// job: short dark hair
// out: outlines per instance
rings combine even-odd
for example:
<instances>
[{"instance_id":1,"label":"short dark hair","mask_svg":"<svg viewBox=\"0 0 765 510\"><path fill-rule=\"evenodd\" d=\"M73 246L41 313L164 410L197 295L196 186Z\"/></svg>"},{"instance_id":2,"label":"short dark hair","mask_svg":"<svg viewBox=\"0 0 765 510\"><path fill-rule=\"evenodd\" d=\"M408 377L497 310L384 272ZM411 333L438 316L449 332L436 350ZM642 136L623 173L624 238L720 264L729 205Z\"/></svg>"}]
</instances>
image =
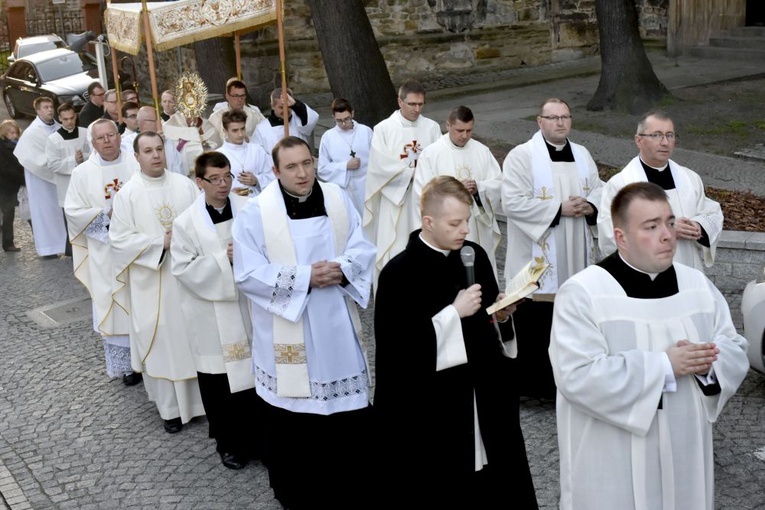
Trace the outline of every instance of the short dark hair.
<instances>
[{"instance_id":1,"label":"short dark hair","mask_svg":"<svg viewBox=\"0 0 765 510\"><path fill-rule=\"evenodd\" d=\"M272 157L274 165L278 170L279 166L279 153L282 149L286 149L301 146L301 145L306 147L310 155L311 151L309 144L301 138L294 136L287 136L278 141L274 146L272 150Z\"/></svg>"},{"instance_id":2,"label":"short dark hair","mask_svg":"<svg viewBox=\"0 0 765 510\"><path fill-rule=\"evenodd\" d=\"M246 90L246 86L243 81L235 77L232 77L227 81L226 86L226 93L230 93L233 88L242 88Z\"/></svg>"},{"instance_id":3,"label":"short dark hair","mask_svg":"<svg viewBox=\"0 0 765 510\"><path fill-rule=\"evenodd\" d=\"M222 123L224 130L227 130L231 123L247 123L247 115L242 111L232 111L230 110L223 113L221 117Z\"/></svg>"},{"instance_id":4,"label":"short dark hair","mask_svg":"<svg viewBox=\"0 0 765 510\"><path fill-rule=\"evenodd\" d=\"M668 203L669 200L666 193L661 187L654 183L640 181L628 184L619 190L612 201L610 209L611 213L612 221L614 227L623 228L628 222L628 218L627 211L630 205L634 200L641 199L654 202L661 201Z\"/></svg>"},{"instance_id":5,"label":"short dark hair","mask_svg":"<svg viewBox=\"0 0 765 510\"><path fill-rule=\"evenodd\" d=\"M59 116L62 112L69 111L76 111L72 103L70 102L66 102L58 106L57 110L57 114L59 114Z\"/></svg>"},{"instance_id":6,"label":"short dark hair","mask_svg":"<svg viewBox=\"0 0 765 510\"><path fill-rule=\"evenodd\" d=\"M431 215L439 211L444 199L450 196L470 206L473 204L473 198L469 191L462 182L451 176L443 175L432 178L425 186L421 192L420 207L421 216Z\"/></svg>"},{"instance_id":7,"label":"short dark hair","mask_svg":"<svg viewBox=\"0 0 765 510\"><path fill-rule=\"evenodd\" d=\"M332 101L331 110L333 114L335 113L348 112L353 113L353 108L351 104L347 99L343 98L337 98Z\"/></svg>"},{"instance_id":8,"label":"short dark hair","mask_svg":"<svg viewBox=\"0 0 765 510\"><path fill-rule=\"evenodd\" d=\"M131 110L136 110L140 108L140 106L136 103L131 101L127 101L122 105L121 112L122 117L126 116L128 111Z\"/></svg>"},{"instance_id":9,"label":"short dark hair","mask_svg":"<svg viewBox=\"0 0 765 510\"><path fill-rule=\"evenodd\" d=\"M474 116L472 110L465 106L457 106L452 109L448 117L448 122L453 123L458 120L462 122L466 123L470 122L474 120Z\"/></svg>"},{"instance_id":10,"label":"short dark hair","mask_svg":"<svg viewBox=\"0 0 765 510\"><path fill-rule=\"evenodd\" d=\"M41 104L47 102L53 104L54 104L54 102L52 98L45 96L41 96L36 98L33 102L33 107L36 111L40 106Z\"/></svg>"},{"instance_id":11,"label":"short dark hair","mask_svg":"<svg viewBox=\"0 0 765 510\"><path fill-rule=\"evenodd\" d=\"M105 89L102 84L98 81L92 81L94 82L90 83L87 89L87 92L89 96L93 94L95 90L95 89L100 88L105 91Z\"/></svg>"},{"instance_id":12,"label":"short dark hair","mask_svg":"<svg viewBox=\"0 0 765 510\"><path fill-rule=\"evenodd\" d=\"M159 137L163 144L164 145L165 138L161 134L154 131L146 131L144 132L138 133L133 142L133 149L135 153L138 153L139 140L146 137Z\"/></svg>"},{"instance_id":13,"label":"short dark hair","mask_svg":"<svg viewBox=\"0 0 765 510\"><path fill-rule=\"evenodd\" d=\"M195 177L204 178L206 174L206 169L210 167L217 168L224 168L228 167L230 170L230 161L223 153L215 151L210 151L201 153L195 160Z\"/></svg>"},{"instance_id":14,"label":"short dark hair","mask_svg":"<svg viewBox=\"0 0 765 510\"><path fill-rule=\"evenodd\" d=\"M420 94L425 96L425 90L421 83L415 80L410 79L403 82L399 87L398 96L402 101L405 100L407 95L411 93L414 94Z\"/></svg>"}]
</instances>

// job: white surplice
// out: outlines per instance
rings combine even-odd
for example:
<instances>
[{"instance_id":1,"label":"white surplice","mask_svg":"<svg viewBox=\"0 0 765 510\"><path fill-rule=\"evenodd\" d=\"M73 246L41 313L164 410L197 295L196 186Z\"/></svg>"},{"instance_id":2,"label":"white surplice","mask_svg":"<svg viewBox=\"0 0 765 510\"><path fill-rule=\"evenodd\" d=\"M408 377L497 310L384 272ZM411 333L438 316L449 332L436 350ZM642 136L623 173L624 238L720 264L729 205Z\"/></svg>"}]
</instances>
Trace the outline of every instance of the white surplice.
<instances>
[{"instance_id":1,"label":"white surplice","mask_svg":"<svg viewBox=\"0 0 765 510\"><path fill-rule=\"evenodd\" d=\"M197 157L205 151L217 150L222 144L222 140L216 127L207 119L203 119L200 128L193 126L188 126L185 117L179 112L175 112L162 126L163 135L174 143L183 166L189 176L194 176L194 163ZM202 133L198 132L201 127Z\"/></svg>"},{"instance_id":2,"label":"white surplice","mask_svg":"<svg viewBox=\"0 0 765 510\"><path fill-rule=\"evenodd\" d=\"M414 230L415 216L419 216L419 205L415 204L412 195L412 183L419 156L423 149L436 141L442 136L440 126L434 121L423 116L412 122L404 118L398 109L388 118L377 124L374 128L365 188L365 208L363 216L363 225L365 234L378 248L375 266L375 282L386 262L406 248L410 233Z\"/></svg>"},{"instance_id":3,"label":"white surplice","mask_svg":"<svg viewBox=\"0 0 765 510\"><path fill-rule=\"evenodd\" d=\"M214 225L206 207L205 193L199 195L194 203L175 219L171 244L172 271L180 284L180 295L183 312L189 326L188 337L197 371L206 374L227 374L231 393L254 387L255 381L251 369L251 323L248 298L238 291L234 281L232 265L227 254L227 246L232 240L231 235L232 219ZM231 193L229 198L234 218L247 201L247 198Z\"/></svg>"},{"instance_id":4,"label":"white surplice","mask_svg":"<svg viewBox=\"0 0 765 510\"><path fill-rule=\"evenodd\" d=\"M372 129L365 125L352 121L353 125L352 129L346 130L336 126L322 134L320 143L317 174L322 181L335 183L348 193L359 214L363 216L364 206L365 183L373 133ZM347 169L347 162L354 157L360 158L360 165L358 169L352 170Z\"/></svg>"},{"instance_id":5,"label":"white surplice","mask_svg":"<svg viewBox=\"0 0 765 510\"><path fill-rule=\"evenodd\" d=\"M276 179L273 169L273 160L270 154L266 153L264 149L258 145L246 143L237 145L227 141L218 150L229 159L231 172L234 176L234 181L232 185L232 189L243 188L248 188L251 194L258 194L271 182ZM253 173L257 179L258 184L254 186L249 186L242 184L239 180L239 175L245 170Z\"/></svg>"},{"instance_id":6,"label":"white surplice","mask_svg":"<svg viewBox=\"0 0 765 510\"><path fill-rule=\"evenodd\" d=\"M247 117L245 129L248 139L252 139L256 126L265 118L259 108L253 105L244 105L243 111ZM226 101L225 103L220 103L215 105L214 110L210 115L208 121L217 129L220 140L225 141L226 137L222 122L222 115L231 109Z\"/></svg>"},{"instance_id":7,"label":"white surplice","mask_svg":"<svg viewBox=\"0 0 765 510\"><path fill-rule=\"evenodd\" d=\"M111 246L108 239L109 212L115 195L126 182L130 180L138 169L138 164L132 154L126 155L122 153L118 159L112 162L104 162L97 153L93 152L88 159L73 170L64 206L72 249L74 275L88 290L93 304L94 326L104 340L107 359L107 374L111 377L118 377L131 372L129 346L129 322L128 311L113 300L113 293L117 286L112 260Z\"/></svg>"},{"instance_id":8,"label":"white surplice","mask_svg":"<svg viewBox=\"0 0 765 510\"><path fill-rule=\"evenodd\" d=\"M593 254L588 250L587 235L597 235L597 227L588 225L584 217L560 217L556 227L549 227L566 199L572 196L581 196L596 207L600 204L603 183L600 179L597 167L589 152L583 146L571 143L574 156L584 158L579 163L589 168L589 177L581 179L577 162L550 162L551 180L554 186L554 195L549 194L549 190L535 186L534 163L534 139L513 148L503 162L502 206L507 219L507 247L504 274L506 282L532 260L533 246L552 235L555 243L557 283L556 287L584 268L593 261ZM537 155L549 159L549 153Z\"/></svg>"},{"instance_id":9,"label":"white surplice","mask_svg":"<svg viewBox=\"0 0 765 510\"><path fill-rule=\"evenodd\" d=\"M664 171L670 170L675 184L675 190L666 190L673 213L677 218L684 217L699 223L707 234L710 246L706 247L696 241L679 239L674 260L700 270L713 265L717 244L723 228L723 214L719 203L706 197L703 182L697 173L670 160ZM599 245L604 256L616 251L610 207L614 197L622 187L633 182L646 182L647 178L638 155L628 163L623 170L609 179L604 188L598 216Z\"/></svg>"},{"instance_id":10,"label":"white surplice","mask_svg":"<svg viewBox=\"0 0 765 510\"><path fill-rule=\"evenodd\" d=\"M272 126L268 118L264 118L258 123L249 143L257 144L264 148L268 154L271 154L273 148L277 142L284 138L284 124ZM319 114L309 106L305 104L307 112L307 121L304 126L300 117L293 112L291 112L289 120L289 135L298 137L306 141L309 145L313 147L312 139L313 131L317 124L319 119Z\"/></svg>"},{"instance_id":11,"label":"white surplice","mask_svg":"<svg viewBox=\"0 0 765 510\"><path fill-rule=\"evenodd\" d=\"M549 353L558 390L557 417L560 464L561 509L678 510L713 510L714 484L712 426L746 375L749 367L746 353L747 341L736 333L725 298L700 271L675 263L679 293L659 299L637 299L628 297L618 282L603 267L591 266L564 282L556 297ZM695 343L712 342L721 350L712 368L722 390L718 395L704 396L694 376L679 376L675 392L664 391L666 350L683 338Z\"/></svg>"},{"instance_id":12,"label":"white surplice","mask_svg":"<svg viewBox=\"0 0 765 510\"><path fill-rule=\"evenodd\" d=\"M496 276L497 271L495 254L501 239L501 231L496 219L496 214L501 212L500 198L502 181L502 173L499 164L489 148L472 138L462 147L454 146L447 132L439 140L424 149L418 161L413 190L413 203L417 208L424 186L437 176L446 175L462 180L471 179L475 180L481 205L474 202L471 208L468 239L482 246L489 257ZM418 209L413 227L418 228L422 225Z\"/></svg>"},{"instance_id":13,"label":"white surplice","mask_svg":"<svg viewBox=\"0 0 765 510\"><path fill-rule=\"evenodd\" d=\"M58 130L48 137L45 150L49 169L53 174L54 182L56 186L59 206L63 208L71 176L73 170L78 164L75 158L75 154L77 150L82 150L83 161L87 160L90 155L91 149L87 134L87 129L80 127L75 127L77 134L77 138L64 139Z\"/></svg>"},{"instance_id":14,"label":"white surplice","mask_svg":"<svg viewBox=\"0 0 765 510\"><path fill-rule=\"evenodd\" d=\"M181 310L179 284L171 272L170 256L163 248L165 232L171 229L175 218L193 203L199 193L196 185L186 177L166 171L158 178L151 178L139 171L122 188L114 200L109 236L113 249L114 269L119 286L115 294L115 302L129 311L131 320L130 341L132 364L135 371L144 373L144 379L153 378L146 386L148 395L157 405L163 419L181 418L185 424L193 417L205 415L196 377L196 368L189 344L185 318ZM163 379L173 384L163 384Z\"/></svg>"},{"instance_id":15,"label":"white surplice","mask_svg":"<svg viewBox=\"0 0 765 510\"><path fill-rule=\"evenodd\" d=\"M65 252L67 235L63 214L58 202L58 196L53 173L47 166L46 147L48 137L62 126L55 121L50 125L45 124L38 115L22 134L14 150L14 154L25 170L26 187L33 230L36 251L38 255L43 256L60 254Z\"/></svg>"},{"instance_id":16,"label":"white surplice","mask_svg":"<svg viewBox=\"0 0 765 510\"><path fill-rule=\"evenodd\" d=\"M344 253L336 253L335 231L328 215L296 220L286 218L297 264L287 265L278 260L269 260L262 220L287 215L283 201L273 210L261 210L261 200L270 191L282 193L276 180L259 196L249 200L234 222L234 277L239 287L251 301L253 332L253 363L258 394L270 404L291 411L325 415L368 407L369 373L358 328L360 324L354 324L347 297L363 308L368 305L375 248L363 235L359 217L348 196L336 187L336 191L342 200L349 220ZM293 323L301 321L311 393L309 398L277 396L276 361L274 343L281 339L274 337L274 315ZM337 285L320 288L310 288L311 264L322 260L339 262L349 284L344 287ZM329 182L322 186L336 186ZM327 205L327 193L323 193Z\"/></svg>"}]
</instances>

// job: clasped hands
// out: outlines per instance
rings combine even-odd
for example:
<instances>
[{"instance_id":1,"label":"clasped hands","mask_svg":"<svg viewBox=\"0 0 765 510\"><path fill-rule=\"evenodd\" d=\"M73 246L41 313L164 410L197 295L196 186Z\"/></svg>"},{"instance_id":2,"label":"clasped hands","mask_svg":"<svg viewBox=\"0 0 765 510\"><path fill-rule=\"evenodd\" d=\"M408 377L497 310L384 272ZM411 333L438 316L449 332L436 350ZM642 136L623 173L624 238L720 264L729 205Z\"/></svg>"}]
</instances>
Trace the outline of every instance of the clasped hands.
<instances>
[{"instance_id":1,"label":"clasped hands","mask_svg":"<svg viewBox=\"0 0 765 510\"><path fill-rule=\"evenodd\" d=\"M324 260L322 261L316 262L311 265L311 271L310 286L312 287L321 288L334 285L340 285L343 280L343 273L339 263Z\"/></svg>"},{"instance_id":2,"label":"clasped hands","mask_svg":"<svg viewBox=\"0 0 765 510\"><path fill-rule=\"evenodd\" d=\"M667 350L667 354L671 363L675 377L693 374L702 376L707 375L712 366L712 363L717 360L717 356L720 351L713 342L697 344L684 339L677 342L677 344Z\"/></svg>"},{"instance_id":3,"label":"clasped hands","mask_svg":"<svg viewBox=\"0 0 765 510\"><path fill-rule=\"evenodd\" d=\"M560 205L562 206L561 215L567 217L578 217L589 216L595 212L592 206L584 197L576 196L571 196Z\"/></svg>"}]
</instances>

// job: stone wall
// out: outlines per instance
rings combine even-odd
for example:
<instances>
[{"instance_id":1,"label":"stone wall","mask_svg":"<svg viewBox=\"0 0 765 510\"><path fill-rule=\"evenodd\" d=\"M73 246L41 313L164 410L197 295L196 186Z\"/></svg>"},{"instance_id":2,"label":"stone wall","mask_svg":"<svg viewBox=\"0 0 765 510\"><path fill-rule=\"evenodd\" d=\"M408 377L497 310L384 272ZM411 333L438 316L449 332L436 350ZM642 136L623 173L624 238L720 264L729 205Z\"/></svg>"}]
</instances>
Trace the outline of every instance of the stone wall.
<instances>
[{"instance_id":1,"label":"stone wall","mask_svg":"<svg viewBox=\"0 0 765 510\"><path fill-rule=\"evenodd\" d=\"M711 268L707 268L705 272L710 279L724 295L729 303L734 324L739 332L743 332L743 321L741 311L741 297L747 283L757 278L762 272L765 261L765 233L730 231L723 231L717 249L715 263Z\"/></svg>"}]
</instances>

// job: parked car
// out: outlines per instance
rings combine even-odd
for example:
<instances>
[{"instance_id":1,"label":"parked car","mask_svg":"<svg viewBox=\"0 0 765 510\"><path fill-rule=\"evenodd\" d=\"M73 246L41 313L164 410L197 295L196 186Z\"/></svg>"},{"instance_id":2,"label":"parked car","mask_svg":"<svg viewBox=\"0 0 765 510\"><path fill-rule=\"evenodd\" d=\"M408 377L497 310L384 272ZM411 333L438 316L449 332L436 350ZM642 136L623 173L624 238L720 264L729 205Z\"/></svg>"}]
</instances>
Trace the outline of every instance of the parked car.
<instances>
[{"instance_id":1,"label":"parked car","mask_svg":"<svg viewBox=\"0 0 765 510\"><path fill-rule=\"evenodd\" d=\"M9 68L5 75L1 77L3 99L10 116L15 119L26 115L35 116L33 102L37 97L46 96L53 100L55 109L64 102L71 102L78 112L87 101L87 88L95 79L93 72L77 53L67 49L56 49L38 53L16 60Z\"/></svg>"},{"instance_id":2,"label":"parked car","mask_svg":"<svg viewBox=\"0 0 765 510\"><path fill-rule=\"evenodd\" d=\"M749 342L748 355L751 368L765 374L765 273L761 273L760 277L748 283L744 290L742 297L741 307L744 325L744 335Z\"/></svg>"},{"instance_id":3,"label":"parked car","mask_svg":"<svg viewBox=\"0 0 765 510\"><path fill-rule=\"evenodd\" d=\"M8 57L8 61L9 65L19 58L23 58L31 55L37 53L54 49L63 48L68 48L67 43L60 37L54 34L46 35L18 38L15 44L13 51Z\"/></svg>"}]
</instances>

